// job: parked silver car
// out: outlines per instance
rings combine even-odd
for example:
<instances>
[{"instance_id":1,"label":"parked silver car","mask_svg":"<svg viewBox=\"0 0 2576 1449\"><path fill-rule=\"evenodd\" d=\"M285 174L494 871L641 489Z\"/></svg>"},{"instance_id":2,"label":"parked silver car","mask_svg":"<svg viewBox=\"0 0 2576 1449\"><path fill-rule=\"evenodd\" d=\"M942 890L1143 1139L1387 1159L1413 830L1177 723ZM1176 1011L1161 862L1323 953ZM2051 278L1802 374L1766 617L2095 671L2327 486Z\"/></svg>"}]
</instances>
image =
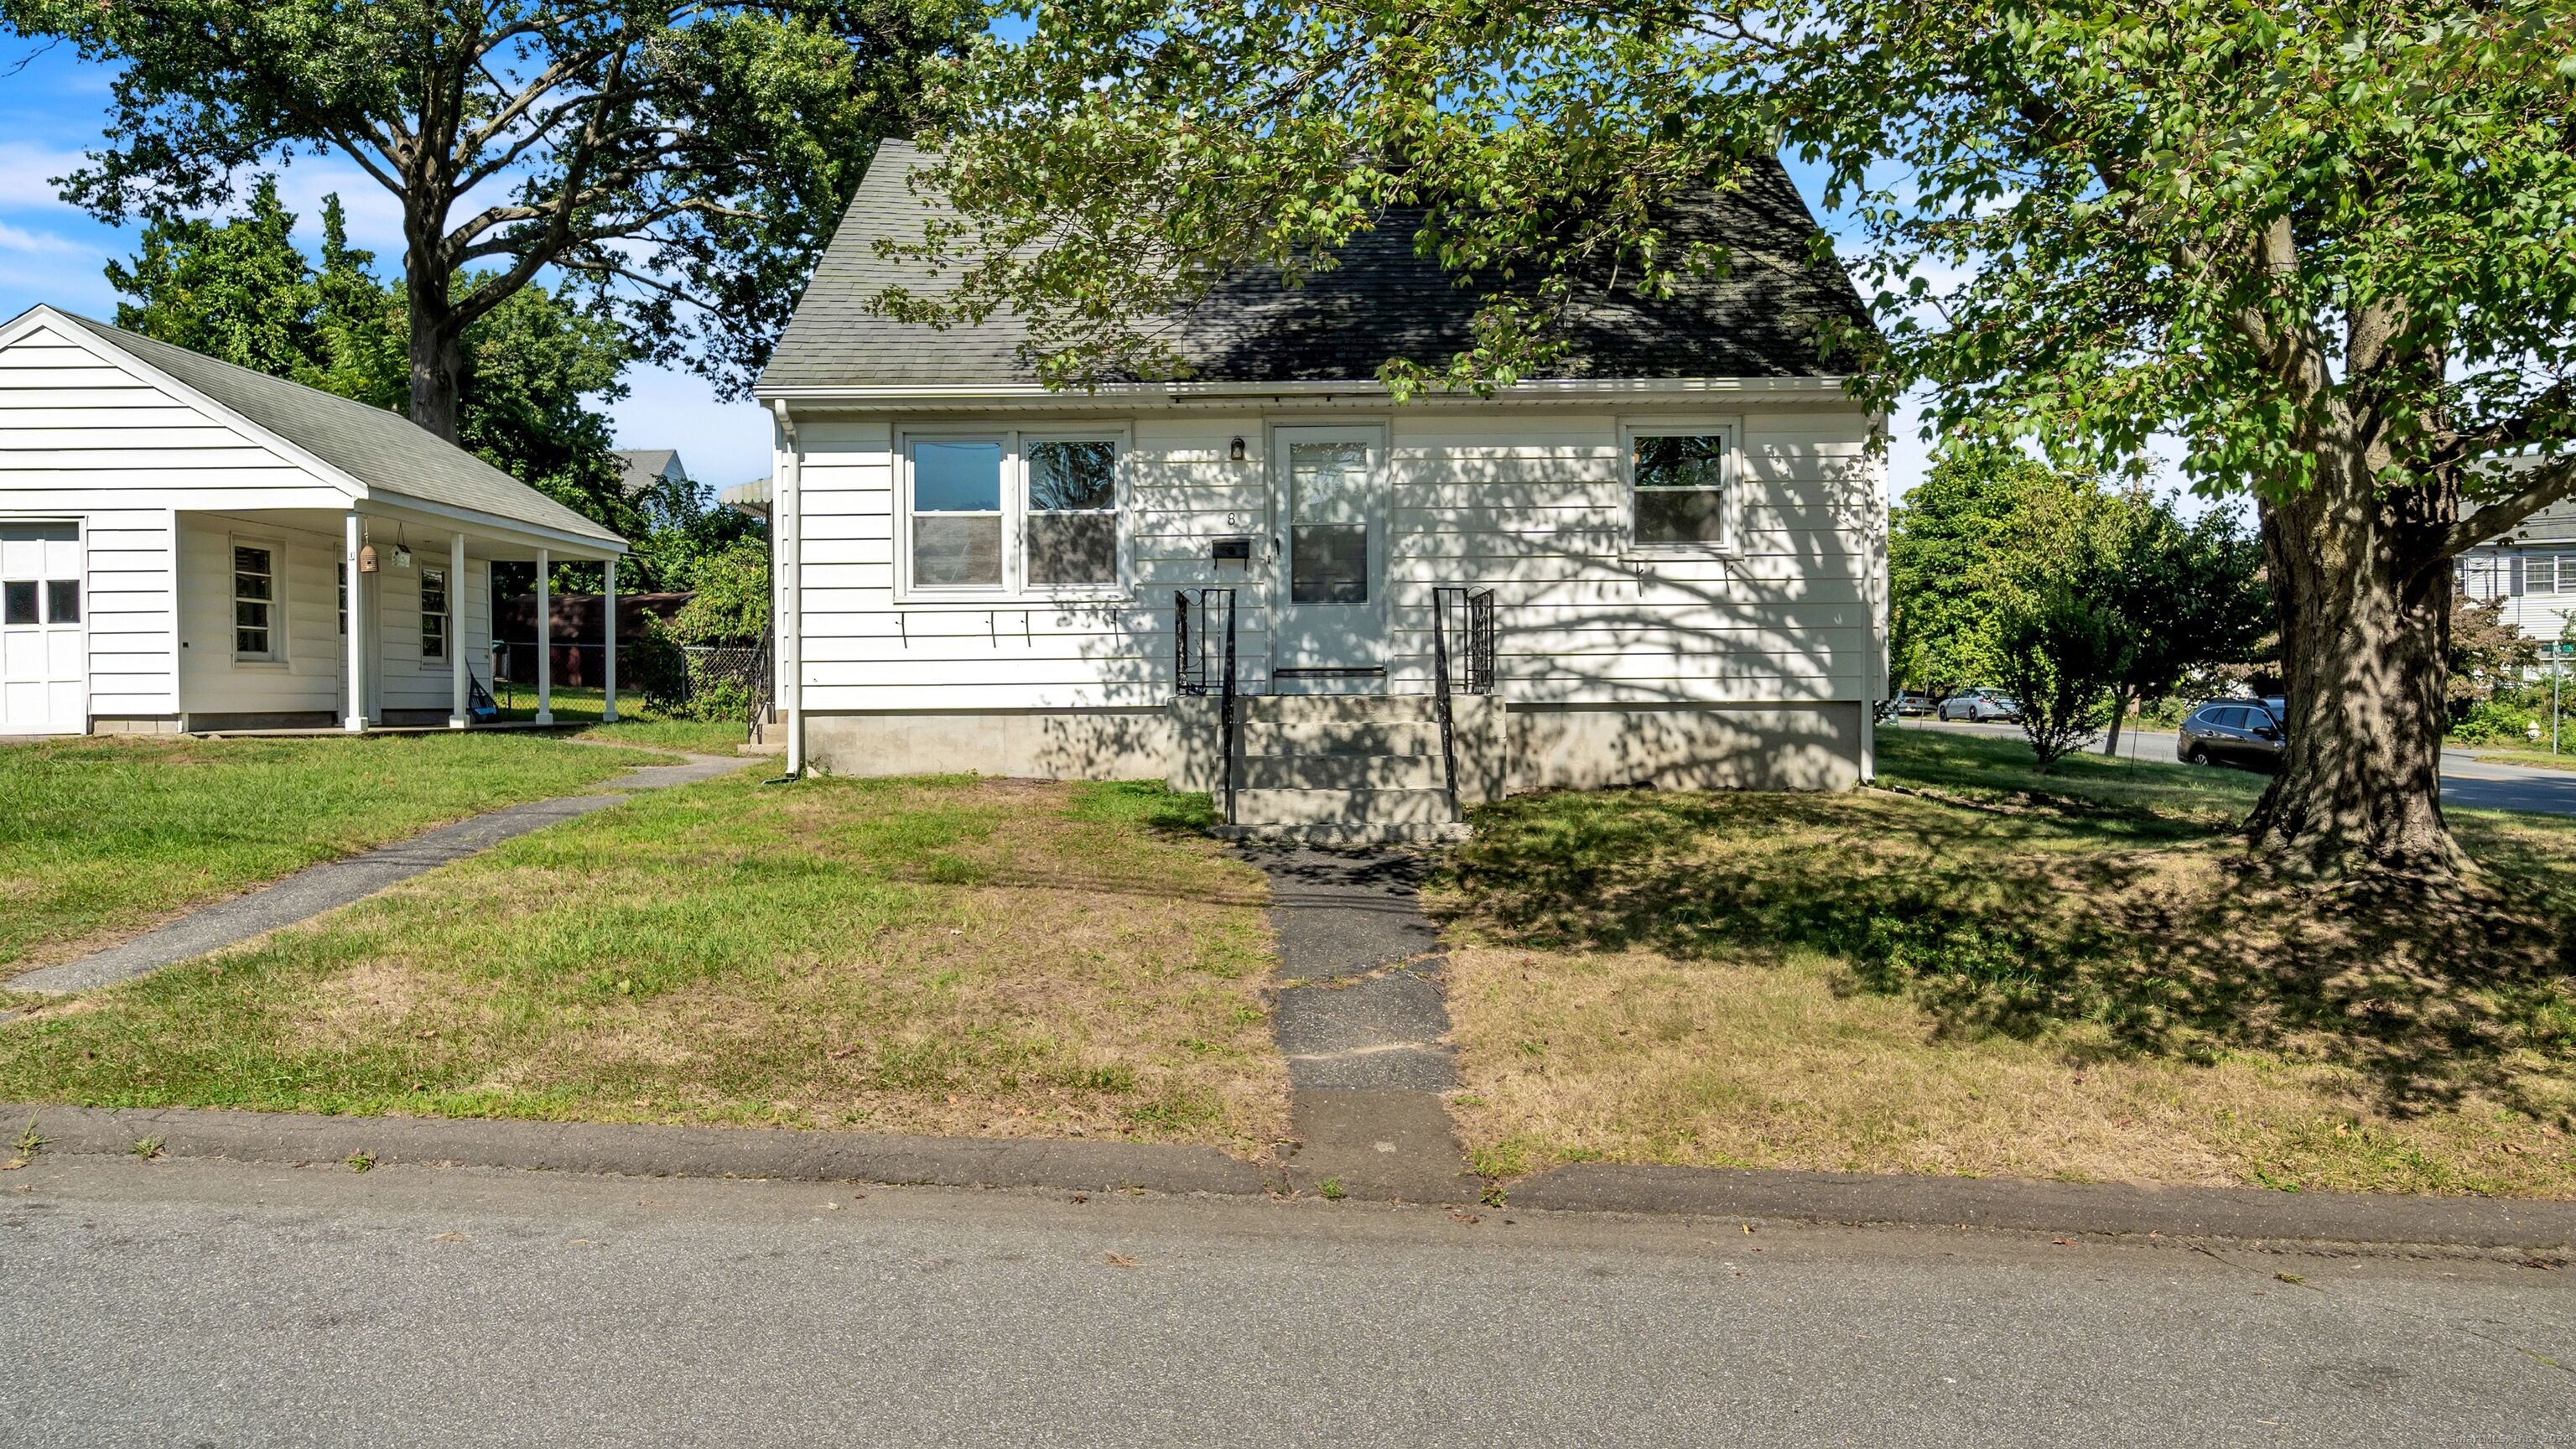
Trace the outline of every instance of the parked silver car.
<instances>
[{"instance_id":1,"label":"parked silver car","mask_svg":"<svg viewBox=\"0 0 2576 1449\"><path fill-rule=\"evenodd\" d=\"M2021 712L2017 699L1994 690L1980 687L1958 693L1942 701L1936 714L1941 721L1965 720L1972 722L2020 722Z\"/></svg>"}]
</instances>

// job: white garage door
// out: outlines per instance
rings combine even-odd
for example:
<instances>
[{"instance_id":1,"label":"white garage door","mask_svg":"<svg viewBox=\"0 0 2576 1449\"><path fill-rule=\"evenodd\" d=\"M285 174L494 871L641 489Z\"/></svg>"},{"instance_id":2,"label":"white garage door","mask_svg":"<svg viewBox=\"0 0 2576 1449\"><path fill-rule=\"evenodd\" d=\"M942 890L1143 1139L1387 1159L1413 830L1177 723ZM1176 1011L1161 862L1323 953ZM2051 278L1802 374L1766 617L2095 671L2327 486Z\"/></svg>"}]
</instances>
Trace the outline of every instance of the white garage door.
<instances>
[{"instance_id":1,"label":"white garage door","mask_svg":"<svg viewBox=\"0 0 2576 1449\"><path fill-rule=\"evenodd\" d=\"M84 732L87 724L87 684L83 626L82 553L78 525L68 522L0 522L0 735Z\"/></svg>"}]
</instances>

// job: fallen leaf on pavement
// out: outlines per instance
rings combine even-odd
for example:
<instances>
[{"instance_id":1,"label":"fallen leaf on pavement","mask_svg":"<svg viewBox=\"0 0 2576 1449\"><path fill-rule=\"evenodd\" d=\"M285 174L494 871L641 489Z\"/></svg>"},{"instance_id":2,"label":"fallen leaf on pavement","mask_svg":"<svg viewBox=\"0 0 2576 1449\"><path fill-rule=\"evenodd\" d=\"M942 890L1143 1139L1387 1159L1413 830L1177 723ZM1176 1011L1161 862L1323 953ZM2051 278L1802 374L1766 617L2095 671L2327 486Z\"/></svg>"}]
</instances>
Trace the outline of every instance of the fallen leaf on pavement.
<instances>
[{"instance_id":1,"label":"fallen leaf on pavement","mask_svg":"<svg viewBox=\"0 0 2576 1449\"><path fill-rule=\"evenodd\" d=\"M1120 1253L1110 1252L1103 1255L1104 1262L1110 1266L1125 1269L1139 1267L1141 1262L1137 1259Z\"/></svg>"},{"instance_id":2,"label":"fallen leaf on pavement","mask_svg":"<svg viewBox=\"0 0 2576 1449\"><path fill-rule=\"evenodd\" d=\"M1477 1215L1470 1213L1454 1212L1449 1215L1453 1220L1465 1224L1476 1224L1479 1220Z\"/></svg>"},{"instance_id":3,"label":"fallen leaf on pavement","mask_svg":"<svg viewBox=\"0 0 2576 1449\"><path fill-rule=\"evenodd\" d=\"M450 1231L434 1235L432 1240L442 1242L462 1242L469 1241L468 1235L460 1231Z\"/></svg>"}]
</instances>

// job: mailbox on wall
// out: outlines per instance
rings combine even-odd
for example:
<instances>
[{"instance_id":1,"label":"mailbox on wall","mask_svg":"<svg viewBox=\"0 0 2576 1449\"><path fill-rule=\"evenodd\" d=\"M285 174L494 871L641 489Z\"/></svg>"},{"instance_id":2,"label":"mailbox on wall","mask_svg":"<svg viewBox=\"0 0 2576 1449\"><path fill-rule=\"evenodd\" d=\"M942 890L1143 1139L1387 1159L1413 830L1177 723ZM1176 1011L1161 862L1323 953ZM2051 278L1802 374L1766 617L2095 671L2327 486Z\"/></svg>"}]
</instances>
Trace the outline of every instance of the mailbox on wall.
<instances>
[{"instance_id":1,"label":"mailbox on wall","mask_svg":"<svg viewBox=\"0 0 2576 1449\"><path fill-rule=\"evenodd\" d=\"M1212 561L1219 563L1231 562L1248 565L1252 556L1252 539L1246 535L1214 538L1212 545Z\"/></svg>"}]
</instances>

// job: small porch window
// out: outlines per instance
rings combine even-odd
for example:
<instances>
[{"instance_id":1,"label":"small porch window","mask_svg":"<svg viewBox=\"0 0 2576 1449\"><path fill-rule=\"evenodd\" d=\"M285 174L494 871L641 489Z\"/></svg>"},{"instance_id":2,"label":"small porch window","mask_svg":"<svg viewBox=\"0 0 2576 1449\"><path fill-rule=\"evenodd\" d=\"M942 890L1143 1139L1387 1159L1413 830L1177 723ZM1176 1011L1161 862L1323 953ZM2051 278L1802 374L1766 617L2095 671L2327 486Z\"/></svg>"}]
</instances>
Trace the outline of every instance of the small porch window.
<instances>
[{"instance_id":1,"label":"small porch window","mask_svg":"<svg viewBox=\"0 0 2576 1449\"><path fill-rule=\"evenodd\" d=\"M236 660L248 662L274 662L284 657L277 613L279 602L275 564L276 554L272 547L236 543L233 547L232 600Z\"/></svg>"},{"instance_id":2,"label":"small porch window","mask_svg":"<svg viewBox=\"0 0 2576 1449\"><path fill-rule=\"evenodd\" d=\"M421 656L423 660L443 660L446 656L446 648L449 602L447 574L445 569L424 567L421 573Z\"/></svg>"},{"instance_id":3,"label":"small porch window","mask_svg":"<svg viewBox=\"0 0 2576 1449\"><path fill-rule=\"evenodd\" d=\"M1711 551L1732 546L1729 515L1736 478L1734 428L1637 427L1629 432L1629 453L1633 546L1644 551Z\"/></svg>"}]
</instances>

